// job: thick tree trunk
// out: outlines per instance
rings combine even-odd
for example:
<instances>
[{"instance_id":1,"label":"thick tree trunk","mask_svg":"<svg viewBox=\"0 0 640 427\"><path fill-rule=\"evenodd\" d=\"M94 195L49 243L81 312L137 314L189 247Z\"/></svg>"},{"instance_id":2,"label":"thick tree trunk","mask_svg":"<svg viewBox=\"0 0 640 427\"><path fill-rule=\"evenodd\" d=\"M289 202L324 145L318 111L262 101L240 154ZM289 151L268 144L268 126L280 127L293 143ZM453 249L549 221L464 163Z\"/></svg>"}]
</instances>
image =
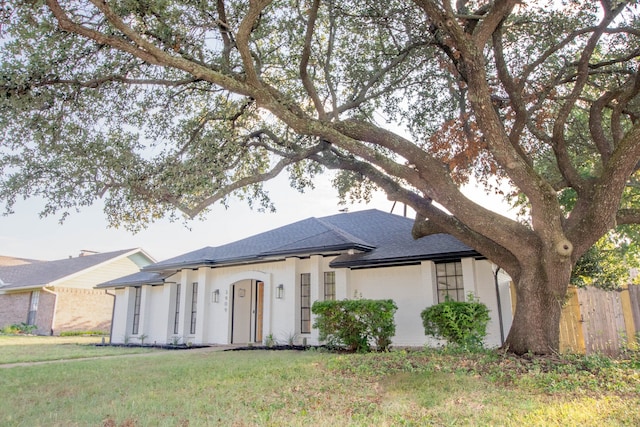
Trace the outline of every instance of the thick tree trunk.
<instances>
[{"instance_id":1,"label":"thick tree trunk","mask_svg":"<svg viewBox=\"0 0 640 427\"><path fill-rule=\"evenodd\" d=\"M508 351L518 354L530 353L539 354L548 354L559 351L559 325L563 302L564 302L571 272L571 266L567 263L557 263L552 270L545 269L543 263L537 263L525 267L516 284L516 308L512 326L504 345Z\"/></svg>"}]
</instances>

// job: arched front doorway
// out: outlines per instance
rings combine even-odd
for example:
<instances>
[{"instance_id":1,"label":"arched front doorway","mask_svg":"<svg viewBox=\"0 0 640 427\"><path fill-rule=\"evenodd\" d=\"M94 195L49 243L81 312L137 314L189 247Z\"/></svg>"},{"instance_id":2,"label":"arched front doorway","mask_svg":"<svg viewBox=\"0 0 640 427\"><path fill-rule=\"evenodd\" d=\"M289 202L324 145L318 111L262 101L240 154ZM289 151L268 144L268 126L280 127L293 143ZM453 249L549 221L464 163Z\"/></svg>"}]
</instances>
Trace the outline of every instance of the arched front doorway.
<instances>
[{"instance_id":1,"label":"arched front doorway","mask_svg":"<svg viewBox=\"0 0 640 427\"><path fill-rule=\"evenodd\" d=\"M235 283L231 286L232 302L231 343L242 344L256 342L262 342L263 338L264 285L264 282L257 280L243 280Z\"/></svg>"}]
</instances>

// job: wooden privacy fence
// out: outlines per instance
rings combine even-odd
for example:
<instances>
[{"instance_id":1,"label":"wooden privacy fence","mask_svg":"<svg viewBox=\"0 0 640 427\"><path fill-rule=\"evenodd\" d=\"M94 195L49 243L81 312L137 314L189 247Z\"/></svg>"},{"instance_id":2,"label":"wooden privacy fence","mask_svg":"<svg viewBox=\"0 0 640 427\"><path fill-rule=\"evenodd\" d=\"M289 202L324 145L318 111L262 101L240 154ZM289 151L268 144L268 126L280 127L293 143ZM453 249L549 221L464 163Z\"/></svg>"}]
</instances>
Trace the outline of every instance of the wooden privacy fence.
<instances>
[{"instance_id":1,"label":"wooden privacy fence","mask_svg":"<svg viewBox=\"0 0 640 427\"><path fill-rule=\"evenodd\" d=\"M580 288L570 287L560 322L560 351L565 352L571 352L587 354L598 353L613 356L618 355L625 346L636 346L637 333L640 327L640 286L631 285L620 290L612 291L606 291L595 288Z\"/></svg>"}]
</instances>

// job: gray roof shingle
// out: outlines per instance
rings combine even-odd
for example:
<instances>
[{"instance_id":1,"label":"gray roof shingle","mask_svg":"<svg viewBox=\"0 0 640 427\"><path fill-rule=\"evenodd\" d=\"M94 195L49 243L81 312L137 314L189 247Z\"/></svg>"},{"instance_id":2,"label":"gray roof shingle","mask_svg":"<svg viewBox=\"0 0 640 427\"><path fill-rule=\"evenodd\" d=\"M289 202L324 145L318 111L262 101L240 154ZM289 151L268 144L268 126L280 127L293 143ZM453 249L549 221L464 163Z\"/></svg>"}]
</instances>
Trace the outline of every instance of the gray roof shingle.
<instances>
[{"instance_id":1,"label":"gray roof shingle","mask_svg":"<svg viewBox=\"0 0 640 427\"><path fill-rule=\"evenodd\" d=\"M422 260L445 260L468 256L481 256L475 251L448 234L436 234L416 240L412 238L411 231L414 220L373 209L363 211L339 214L321 218L309 218L279 228L218 247L207 247L144 267L143 271L163 271L202 266L215 266L262 260L279 256L301 256L314 254L343 253L331 262L332 267L355 267L390 264L400 264ZM350 248L356 253L350 255L346 253Z\"/></svg>"},{"instance_id":2,"label":"gray roof shingle","mask_svg":"<svg viewBox=\"0 0 640 427\"><path fill-rule=\"evenodd\" d=\"M53 282L97 265L132 251L134 249L126 249L117 251L51 261L45 261L14 266L0 267L0 291L13 289L37 287L45 286Z\"/></svg>"},{"instance_id":3,"label":"gray roof shingle","mask_svg":"<svg viewBox=\"0 0 640 427\"><path fill-rule=\"evenodd\" d=\"M141 271L100 284L94 287L97 288L113 288L129 286L152 285L160 285L166 283L163 281L174 273L172 272L166 273Z\"/></svg>"}]
</instances>

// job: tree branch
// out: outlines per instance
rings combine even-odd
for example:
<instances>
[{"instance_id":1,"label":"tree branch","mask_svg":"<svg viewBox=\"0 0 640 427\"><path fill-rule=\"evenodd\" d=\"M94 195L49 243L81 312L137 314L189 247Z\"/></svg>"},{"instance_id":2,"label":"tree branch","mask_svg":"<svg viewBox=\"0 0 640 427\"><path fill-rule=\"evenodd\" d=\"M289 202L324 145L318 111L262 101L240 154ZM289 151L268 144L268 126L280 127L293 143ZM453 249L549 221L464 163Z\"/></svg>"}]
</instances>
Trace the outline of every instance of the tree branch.
<instances>
[{"instance_id":1,"label":"tree branch","mask_svg":"<svg viewBox=\"0 0 640 427\"><path fill-rule=\"evenodd\" d=\"M230 56L231 50L233 46L230 29L227 18L226 13L224 0L217 0L216 4L216 8L218 15L219 19L218 26L219 30L223 43L222 57L223 59L223 67L230 70Z\"/></svg>"},{"instance_id":2,"label":"tree branch","mask_svg":"<svg viewBox=\"0 0 640 427\"><path fill-rule=\"evenodd\" d=\"M478 24L474 30L473 36L477 49L482 50L492 37L493 34L502 22L511 12L516 4L519 3L519 0L496 0L489 11Z\"/></svg>"},{"instance_id":3,"label":"tree branch","mask_svg":"<svg viewBox=\"0 0 640 427\"><path fill-rule=\"evenodd\" d=\"M616 217L616 221L617 225L623 225L640 224L640 209L620 209L617 213Z\"/></svg>"},{"instance_id":4,"label":"tree branch","mask_svg":"<svg viewBox=\"0 0 640 427\"><path fill-rule=\"evenodd\" d=\"M384 190L390 200L405 203L415 209L418 215L414 224L414 231L413 235L416 239L428 235L427 230L450 234L477 250L490 259L500 259L505 261L503 267L511 272L518 271L518 263L512 252L480 233L476 232L455 217L442 210L432 203L431 200L401 186L396 180L377 169L367 162L362 162L352 157L339 155L335 150L323 152L324 157L315 156L314 159L329 168L353 171L363 175ZM426 217L430 218L426 223L419 220ZM502 217L504 221L509 221Z\"/></svg>"},{"instance_id":5,"label":"tree branch","mask_svg":"<svg viewBox=\"0 0 640 427\"><path fill-rule=\"evenodd\" d=\"M47 5L63 30L81 35L93 40L101 44L108 45L120 50L126 52L147 62L154 65L160 65L158 59L147 51L141 49L134 44L126 42L125 39L112 36L108 36L104 34L75 23L66 13L57 0L46 0Z\"/></svg>"},{"instance_id":6,"label":"tree branch","mask_svg":"<svg viewBox=\"0 0 640 427\"><path fill-rule=\"evenodd\" d=\"M583 181L571 162L570 156L567 150L567 146L565 138L565 126L570 114L579 98L588 80L589 74L589 63L601 37L608 26L623 9L627 6L623 4L612 11L605 10L605 14L600 23L593 32L581 54L578 62L577 71L577 78L570 94L561 107L555 120L552 134L554 151L555 151L560 171L573 188L579 193L584 190L583 185Z\"/></svg>"},{"instance_id":7,"label":"tree branch","mask_svg":"<svg viewBox=\"0 0 640 427\"><path fill-rule=\"evenodd\" d=\"M319 97L317 92L308 72L309 60L311 53L311 45L313 40L313 36L320 3L320 0L313 0L312 6L309 12L309 17L307 21L307 25L304 42L304 46L302 51L301 60L299 67L300 77L307 93L311 98L320 120L326 120L326 113L322 102Z\"/></svg>"},{"instance_id":8,"label":"tree branch","mask_svg":"<svg viewBox=\"0 0 640 427\"><path fill-rule=\"evenodd\" d=\"M260 86L259 76L256 70L254 61L250 46L250 37L258 23L263 11L271 2L271 0L251 0L249 3L249 8L238 29L236 37L237 47L243 62L245 72L247 77L247 81L256 87Z\"/></svg>"},{"instance_id":9,"label":"tree branch","mask_svg":"<svg viewBox=\"0 0 640 427\"><path fill-rule=\"evenodd\" d=\"M509 137L512 145L521 158L532 166L532 160L524 151L520 145L520 137L527 124L528 113L521 93L509 72L508 67L504 58L502 38L502 29L498 28L493 34L494 60L495 60L498 77L502 83L509 97L511 104L516 116Z\"/></svg>"},{"instance_id":10,"label":"tree branch","mask_svg":"<svg viewBox=\"0 0 640 427\"><path fill-rule=\"evenodd\" d=\"M191 207L184 205L175 206L191 218L193 218L210 206L220 200L228 196L234 192L242 188L270 180L278 176L283 171L285 167L311 157L316 154L325 149L325 145L321 143L305 151L296 154L287 158L283 158L267 172L247 176L241 179L223 187L210 196L203 199Z\"/></svg>"}]
</instances>

